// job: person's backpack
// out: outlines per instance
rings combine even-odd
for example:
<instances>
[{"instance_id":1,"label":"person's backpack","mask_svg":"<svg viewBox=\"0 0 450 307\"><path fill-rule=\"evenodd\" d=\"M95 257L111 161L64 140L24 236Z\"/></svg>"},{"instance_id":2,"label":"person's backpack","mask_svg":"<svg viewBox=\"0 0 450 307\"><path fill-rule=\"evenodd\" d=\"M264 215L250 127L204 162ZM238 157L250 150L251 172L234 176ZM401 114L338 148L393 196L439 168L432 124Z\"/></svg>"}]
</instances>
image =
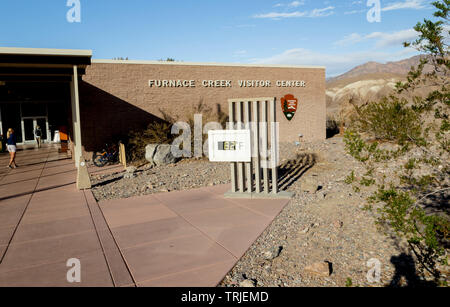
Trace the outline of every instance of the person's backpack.
<instances>
[{"instance_id":1,"label":"person's backpack","mask_svg":"<svg viewBox=\"0 0 450 307\"><path fill-rule=\"evenodd\" d=\"M40 129L36 129L35 131L35 135L38 137L41 137L41 130Z\"/></svg>"}]
</instances>

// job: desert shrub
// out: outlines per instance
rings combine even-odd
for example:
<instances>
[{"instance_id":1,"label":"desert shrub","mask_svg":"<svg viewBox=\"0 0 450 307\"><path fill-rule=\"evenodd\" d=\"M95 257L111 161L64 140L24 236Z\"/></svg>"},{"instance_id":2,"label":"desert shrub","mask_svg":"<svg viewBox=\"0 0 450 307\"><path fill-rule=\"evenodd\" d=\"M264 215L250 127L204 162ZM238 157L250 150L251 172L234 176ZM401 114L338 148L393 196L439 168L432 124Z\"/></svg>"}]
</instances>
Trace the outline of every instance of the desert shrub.
<instances>
[{"instance_id":1,"label":"desert shrub","mask_svg":"<svg viewBox=\"0 0 450 307\"><path fill-rule=\"evenodd\" d=\"M394 96L385 97L380 101L369 103L361 107L355 106L357 113L354 124L359 132L372 135L376 140L393 141L403 144L410 138L419 138L422 124L420 115L409 106L407 101Z\"/></svg>"},{"instance_id":2,"label":"desert shrub","mask_svg":"<svg viewBox=\"0 0 450 307\"><path fill-rule=\"evenodd\" d=\"M356 112L350 129L346 131L344 139L347 152L366 166L367 173L359 179L353 171L346 183L353 184L356 189L369 186L376 186L376 190L368 200L370 209L377 205L378 223L388 232L404 240L415 255L422 273L429 272L439 283L441 272L438 264L447 265L450 225L448 206L450 187L449 125L450 89L449 82L450 66L448 41L449 37L448 24L450 8L450 0L432 2L437 10L434 15L438 21L425 20L417 24L414 29L419 33L419 39L405 46L413 46L418 50L426 54L417 67L413 67L407 77L406 82L397 84L397 90L395 94L377 101L360 106L355 106ZM414 90L421 87L430 89L424 97L416 96ZM425 64L432 66L430 72L424 73Z\"/></svg>"},{"instance_id":3,"label":"desert shrub","mask_svg":"<svg viewBox=\"0 0 450 307\"><path fill-rule=\"evenodd\" d=\"M189 124L191 131L191 146L194 146L194 134L195 114L202 114L202 127L209 122L219 122L224 128L229 116L222 111L218 105L216 112L212 108L204 103L202 98L197 103L193 105L192 110L182 118L173 116L162 109L159 110L162 115L162 121L150 123L145 129L132 131L128 134L127 151L128 159L132 161L143 161L145 158L145 147L149 144L171 144L178 135L172 135L172 126L179 121L184 121ZM191 148L191 152L193 152L193 148Z\"/></svg>"},{"instance_id":4,"label":"desert shrub","mask_svg":"<svg viewBox=\"0 0 450 307\"><path fill-rule=\"evenodd\" d=\"M327 115L326 124L326 128L327 138L330 138L340 133L340 124L338 120L334 117L329 115Z\"/></svg>"},{"instance_id":5,"label":"desert shrub","mask_svg":"<svg viewBox=\"0 0 450 307\"><path fill-rule=\"evenodd\" d=\"M145 147L149 144L168 144L172 142L173 138L171 134L171 128L172 124L168 122L153 122L148 125L146 129L132 131L129 133L127 147L128 159L132 161L140 161L145 159Z\"/></svg>"}]
</instances>

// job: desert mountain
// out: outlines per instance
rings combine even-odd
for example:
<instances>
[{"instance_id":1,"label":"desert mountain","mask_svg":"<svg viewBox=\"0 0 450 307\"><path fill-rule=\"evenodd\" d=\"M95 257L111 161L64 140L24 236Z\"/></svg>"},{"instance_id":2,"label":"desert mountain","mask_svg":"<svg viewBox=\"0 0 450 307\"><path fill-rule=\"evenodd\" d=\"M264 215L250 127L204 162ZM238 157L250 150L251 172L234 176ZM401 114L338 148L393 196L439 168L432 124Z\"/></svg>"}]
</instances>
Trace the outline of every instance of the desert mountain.
<instances>
[{"instance_id":1,"label":"desert mountain","mask_svg":"<svg viewBox=\"0 0 450 307\"><path fill-rule=\"evenodd\" d=\"M395 62L389 62L385 64L375 62L371 62L358 66L347 72L339 76L327 80L327 89L326 93L327 99L327 113L333 115L338 115L344 110L348 108L348 101L352 98L362 101L366 101L375 100L392 92L397 82L405 79L412 66L416 66L420 63L421 56L414 56L414 57Z\"/></svg>"},{"instance_id":2,"label":"desert mountain","mask_svg":"<svg viewBox=\"0 0 450 307\"><path fill-rule=\"evenodd\" d=\"M383 73L399 75L406 75L409 71L411 67L419 64L420 60L423 56L419 55L406 59L395 62L388 62L384 64L376 62L368 62L362 65L357 66L349 71L343 74L328 80L329 82L333 82L338 80L347 79L369 74L383 74Z\"/></svg>"}]
</instances>

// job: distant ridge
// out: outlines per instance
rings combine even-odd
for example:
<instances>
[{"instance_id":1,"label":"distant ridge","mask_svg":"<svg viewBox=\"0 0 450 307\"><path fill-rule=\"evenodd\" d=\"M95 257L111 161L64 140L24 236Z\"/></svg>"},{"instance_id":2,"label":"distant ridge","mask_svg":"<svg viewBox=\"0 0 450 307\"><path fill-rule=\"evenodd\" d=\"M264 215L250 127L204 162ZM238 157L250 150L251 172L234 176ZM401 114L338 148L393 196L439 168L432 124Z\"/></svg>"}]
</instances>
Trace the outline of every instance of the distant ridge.
<instances>
[{"instance_id":1,"label":"distant ridge","mask_svg":"<svg viewBox=\"0 0 450 307\"><path fill-rule=\"evenodd\" d=\"M421 55L394 62L389 62L385 64L374 62L370 62L360 65L341 75L327 80L327 88L326 92L327 106L327 114L340 114L340 112L349 108L348 102L355 97L361 101L367 101L376 100L391 93L394 89L397 82L405 79L412 66L416 66L420 63L420 59L425 56ZM429 70L425 67L425 71Z\"/></svg>"},{"instance_id":2,"label":"distant ridge","mask_svg":"<svg viewBox=\"0 0 450 307\"><path fill-rule=\"evenodd\" d=\"M369 74L384 74L401 75L405 76L410 71L411 67L419 64L421 58L425 56L419 55L410 58L394 62L389 62L385 64L380 63L371 61L361 65L357 66L349 71L339 76L328 79L328 82L331 82L339 80L353 78Z\"/></svg>"}]
</instances>

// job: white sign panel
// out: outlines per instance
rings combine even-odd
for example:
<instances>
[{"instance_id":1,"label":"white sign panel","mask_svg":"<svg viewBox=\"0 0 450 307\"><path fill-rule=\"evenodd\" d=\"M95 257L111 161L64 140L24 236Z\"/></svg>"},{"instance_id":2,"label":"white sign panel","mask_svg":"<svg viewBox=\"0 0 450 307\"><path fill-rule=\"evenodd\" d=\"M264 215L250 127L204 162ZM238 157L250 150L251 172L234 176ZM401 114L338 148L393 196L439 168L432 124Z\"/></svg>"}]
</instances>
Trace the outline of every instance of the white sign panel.
<instances>
[{"instance_id":1,"label":"white sign panel","mask_svg":"<svg viewBox=\"0 0 450 307\"><path fill-rule=\"evenodd\" d=\"M250 130L215 130L208 132L209 142L209 159L213 162L251 162L251 134Z\"/></svg>"}]
</instances>

